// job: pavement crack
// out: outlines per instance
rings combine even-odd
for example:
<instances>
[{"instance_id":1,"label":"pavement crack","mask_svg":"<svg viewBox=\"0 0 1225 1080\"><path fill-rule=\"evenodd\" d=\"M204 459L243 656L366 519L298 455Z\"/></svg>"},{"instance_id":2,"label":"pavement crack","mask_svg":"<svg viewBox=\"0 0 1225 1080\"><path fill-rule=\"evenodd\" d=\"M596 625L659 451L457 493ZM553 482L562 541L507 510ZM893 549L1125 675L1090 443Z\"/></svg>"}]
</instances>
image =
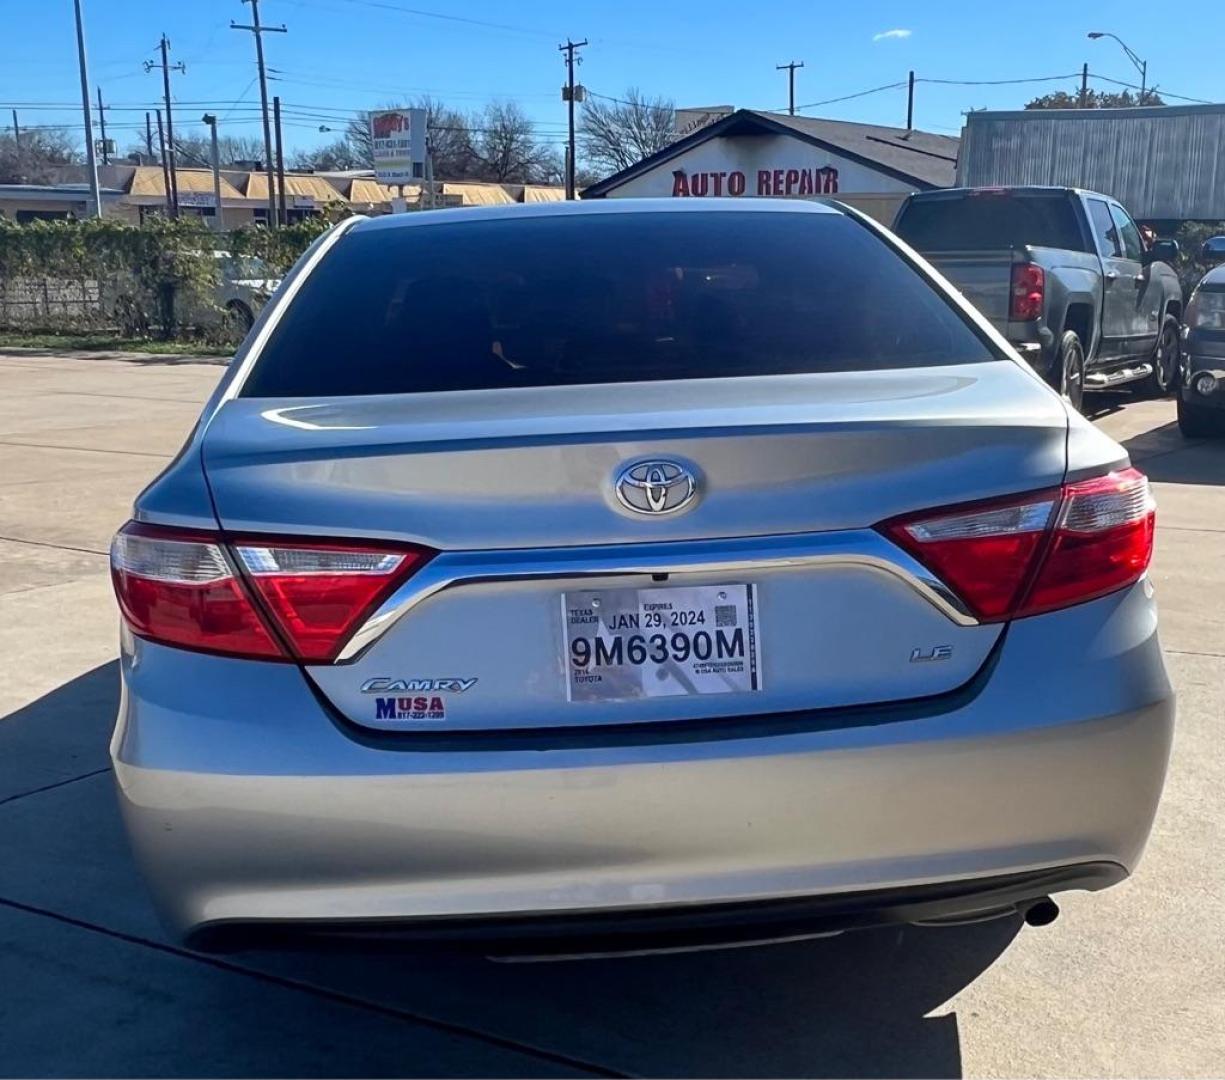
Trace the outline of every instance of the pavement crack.
<instances>
[{"instance_id":1,"label":"pavement crack","mask_svg":"<svg viewBox=\"0 0 1225 1080\"><path fill-rule=\"evenodd\" d=\"M0 445L30 448L98 454L111 454L168 460L172 455L167 453L160 454L156 453L107 448L72 446L60 444L20 441L0 436Z\"/></svg>"},{"instance_id":2,"label":"pavement crack","mask_svg":"<svg viewBox=\"0 0 1225 1080\"><path fill-rule=\"evenodd\" d=\"M107 766L67 779L15 794L0 798L0 806L41 793L53 790L90 778L110 772L111 768Z\"/></svg>"},{"instance_id":3,"label":"pavement crack","mask_svg":"<svg viewBox=\"0 0 1225 1080\"><path fill-rule=\"evenodd\" d=\"M1206 657L1225 659L1225 654L1219 652L1175 649L1168 648L1163 651L1172 655L1182 655Z\"/></svg>"},{"instance_id":4,"label":"pavement crack","mask_svg":"<svg viewBox=\"0 0 1225 1080\"><path fill-rule=\"evenodd\" d=\"M32 915L48 918L66 925L231 973L246 976L271 985L308 994L340 1004L427 1027L454 1036L476 1040L491 1046L596 1076L624 1080L632 1075L572 1056L461 1024L409 1010L382 1004L354 995L290 977L271 974L230 961L107 927L85 920L1 896L0 906Z\"/></svg>"},{"instance_id":5,"label":"pavement crack","mask_svg":"<svg viewBox=\"0 0 1225 1080\"><path fill-rule=\"evenodd\" d=\"M102 556L108 556L110 551L81 547L73 545L59 544L5 535L0 535L0 542L6 542L66 551L71 551Z\"/></svg>"}]
</instances>

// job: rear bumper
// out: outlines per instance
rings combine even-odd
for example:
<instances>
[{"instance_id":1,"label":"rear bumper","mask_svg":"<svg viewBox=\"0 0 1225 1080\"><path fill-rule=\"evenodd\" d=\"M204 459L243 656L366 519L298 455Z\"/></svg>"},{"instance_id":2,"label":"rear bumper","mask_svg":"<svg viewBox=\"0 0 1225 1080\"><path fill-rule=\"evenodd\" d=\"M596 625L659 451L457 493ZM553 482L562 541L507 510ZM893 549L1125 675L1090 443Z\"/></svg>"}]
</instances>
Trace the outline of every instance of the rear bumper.
<instances>
[{"instance_id":1,"label":"rear bumper","mask_svg":"<svg viewBox=\"0 0 1225 1080\"><path fill-rule=\"evenodd\" d=\"M123 810L135 851L166 919L180 932L235 922L429 926L437 919L593 915L631 922L653 912L701 915L704 908L779 901L826 905L825 915L876 921L885 909L906 913L909 901L880 901L897 890L943 887L956 910L999 875L1025 875L1036 896L1060 887L1097 887L1135 868L1148 835L1162 786L1172 733L1173 699L1162 665L1147 581L1125 593L1012 625L980 690L884 717L817 712L753 736L738 721L731 737L680 735L589 731L570 741L560 731L530 746L477 734L453 741L357 740L332 720L289 666L224 660L128 641L123 656L125 691L112 749ZM1082 873L1087 864L1113 864L1116 874Z\"/></svg>"},{"instance_id":2,"label":"rear bumper","mask_svg":"<svg viewBox=\"0 0 1225 1080\"><path fill-rule=\"evenodd\" d=\"M1192 405L1204 408L1225 409L1225 357L1217 356L1200 356L1192 354L1183 357L1184 372L1179 392L1184 401ZM1200 392L1195 382L1196 376L1207 372L1215 377L1215 385L1209 394Z\"/></svg>"},{"instance_id":3,"label":"rear bumper","mask_svg":"<svg viewBox=\"0 0 1225 1080\"><path fill-rule=\"evenodd\" d=\"M1128 871L1116 863L1098 862L962 881L819 896L704 905L678 905L544 914L402 919L301 920L294 922L256 920L209 923L191 933L190 946L203 951L224 951L281 944L296 946L313 939L377 940L543 956L690 948L832 935L855 929L903 924L958 925L1026 913L1036 902L1065 890L1097 891L1125 880Z\"/></svg>"}]
</instances>

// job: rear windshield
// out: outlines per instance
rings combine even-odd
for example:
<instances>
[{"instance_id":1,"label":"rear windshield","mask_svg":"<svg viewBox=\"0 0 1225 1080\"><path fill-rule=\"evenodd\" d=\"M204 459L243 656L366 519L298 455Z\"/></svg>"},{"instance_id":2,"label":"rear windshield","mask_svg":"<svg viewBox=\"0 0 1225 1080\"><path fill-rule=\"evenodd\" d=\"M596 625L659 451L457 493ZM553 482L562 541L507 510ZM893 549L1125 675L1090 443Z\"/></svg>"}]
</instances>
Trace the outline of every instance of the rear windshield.
<instances>
[{"instance_id":1,"label":"rear windshield","mask_svg":"<svg viewBox=\"0 0 1225 1080\"><path fill-rule=\"evenodd\" d=\"M895 226L895 232L919 252L958 251L984 251L1019 248L1029 245L1080 251L1087 250L1071 200L1066 194L1038 195L1018 195L984 193L953 198L919 199L906 205Z\"/></svg>"},{"instance_id":2,"label":"rear windshield","mask_svg":"<svg viewBox=\"0 0 1225 1080\"><path fill-rule=\"evenodd\" d=\"M341 239L306 280L261 354L243 389L244 397L334 396L952 365L993 359L987 348L952 307L883 242L862 226L835 213L651 213L470 220L399 228L357 229Z\"/></svg>"}]
</instances>

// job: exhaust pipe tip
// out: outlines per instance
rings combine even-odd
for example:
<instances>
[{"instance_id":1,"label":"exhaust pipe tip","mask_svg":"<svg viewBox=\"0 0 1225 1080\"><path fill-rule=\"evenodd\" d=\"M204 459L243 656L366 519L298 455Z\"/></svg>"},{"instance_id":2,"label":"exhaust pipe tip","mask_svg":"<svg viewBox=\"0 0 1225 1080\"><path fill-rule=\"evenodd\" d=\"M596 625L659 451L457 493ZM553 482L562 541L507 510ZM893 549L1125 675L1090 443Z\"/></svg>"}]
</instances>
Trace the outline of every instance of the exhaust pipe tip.
<instances>
[{"instance_id":1,"label":"exhaust pipe tip","mask_svg":"<svg viewBox=\"0 0 1225 1080\"><path fill-rule=\"evenodd\" d=\"M1032 927L1039 927L1049 925L1056 921L1060 913L1060 907L1049 897L1045 897L1032 904L1026 911L1024 917L1026 924Z\"/></svg>"}]
</instances>

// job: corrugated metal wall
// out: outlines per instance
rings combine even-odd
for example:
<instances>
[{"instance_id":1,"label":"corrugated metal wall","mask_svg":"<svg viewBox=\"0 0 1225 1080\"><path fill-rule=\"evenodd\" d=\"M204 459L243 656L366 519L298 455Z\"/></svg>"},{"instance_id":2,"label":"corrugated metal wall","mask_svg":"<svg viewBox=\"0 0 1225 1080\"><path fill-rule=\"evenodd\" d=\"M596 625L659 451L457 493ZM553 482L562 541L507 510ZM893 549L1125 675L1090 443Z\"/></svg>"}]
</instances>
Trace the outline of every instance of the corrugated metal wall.
<instances>
[{"instance_id":1,"label":"corrugated metal wall","mask_svg":"<svg viewBox=\"0 0 1225 1080\"><path fill-rule=\"evenodd\" d=\"M1100 191L1118 199L1139 219L1225 219L1225 105L1105 110L1037 110L1021 112L978 112L968 114L958 164L957 183L970 186L1028 184L1071 186Z\"/></svg>"}]
</instances>

